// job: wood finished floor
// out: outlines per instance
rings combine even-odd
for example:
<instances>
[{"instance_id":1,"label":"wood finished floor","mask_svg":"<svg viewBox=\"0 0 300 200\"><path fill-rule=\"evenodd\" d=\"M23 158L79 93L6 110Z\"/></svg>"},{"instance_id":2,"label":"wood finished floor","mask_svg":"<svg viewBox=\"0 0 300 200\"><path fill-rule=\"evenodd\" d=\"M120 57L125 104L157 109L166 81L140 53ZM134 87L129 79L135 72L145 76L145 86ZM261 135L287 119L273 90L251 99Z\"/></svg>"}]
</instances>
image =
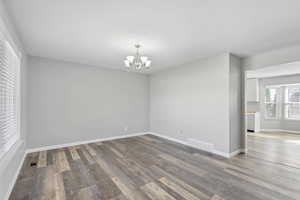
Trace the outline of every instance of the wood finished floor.
<instances>
[{"instance_id":1,"label":"wood finished floor","mask_svg":"<svg viewBox=\"0 0 300 200\"><path fill-rule=\"evenodd\" d=\"M262 159L269 162L276 163L280 165L287 166L300 169L300 135L292 134L281 132L263 132L259 133L248 133L248 154L258 159Z\"/></svg>"},{"instance_id":2,"label":"wood finished floor","mask_svg":"<svg viewBox=\"0 0 300 200\"><path fill-rule=\"evenodd\" d=\"M89 144L36 153L28 154L11 196L9 200L53 200L76 199L88 200L92 199L111 200L141 200L145 199L156 200L194 200L198 199L205 200L221 200L225 199L232 200L283 200L300 199L300 169L298 164L300 156L300 146L295 143L283 146L278 145L283 141L252 135L248 136L249 155L239 155L231 159L226 159L216 156L154 136L148 135L97 143ZM30 162L37 162L37 166L30 167ZM284 153L273 158L277 152ZM285 165L287 159L292 161ZM294 155L289 158L290 154Z\"/></svg>"}]
</instances>

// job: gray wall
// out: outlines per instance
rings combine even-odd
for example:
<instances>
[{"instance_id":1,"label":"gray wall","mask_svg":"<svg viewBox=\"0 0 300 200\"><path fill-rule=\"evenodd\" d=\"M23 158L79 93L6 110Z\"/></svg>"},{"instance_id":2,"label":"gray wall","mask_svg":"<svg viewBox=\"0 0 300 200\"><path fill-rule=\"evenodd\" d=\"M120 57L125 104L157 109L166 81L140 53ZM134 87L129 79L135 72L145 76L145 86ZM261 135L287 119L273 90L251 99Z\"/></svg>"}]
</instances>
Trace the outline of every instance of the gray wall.
<instances>
[{"instance_id":1,"label":"gray wall","mask_svg":"<svg viewBox=\"0 0 300 200\"><path fill-rule=\"evenodd\" d=\"M194 139L204 142L214 144L217 151L228 153L240 148L240 118L241 108L240 95L241 83L240 60L228 54L218 56L180 67L160 72L151 76L149 86L149 78L145 75L115 71L37 57L29 57L28 83L29 89L28 99L29 119L28 128L30 133L28 137L28 147L32 148L117 136L124 134L143 132L149 130L149 109L151 109L150 119L151 131L167 135L182 140Z\"/></svg>"},{"instance_id":2,"label":"gray wall","mask_svg":"<svg viewBox=\"0 0 300 200\"><path fill-rule=\"evenodd\" d=\"M274 50L263 53L253 56L247 57L242 60L242 65L244 69L245 70L249 70L260 69L266 67L293 62L300 61L300 45L294 45L296 46L291 46L284 48Z\"/></svg>"},{"instance_id":3,"label":"gray wall","mask_svg":"<svg viewBox=\"0 0 300 200\"><path fill-rule=\"evenodd\" d=\"M30 133L28 136L28 147L33 148L89 140L105 138L127 134L143 132L148 130L149 105L148 77L144 75L104 69L54 60L34 57L29 57L28 62L28 107L29 111L28 120L28 129ZM127 126L128 130L124 130Z\"/></svg>"},{"instance_id":4,"label":"gray wall","mask_svg":"<svg viewBox=\"0 0 300 200\"><path fill-rule=\"evenodd\" d=\"M25 148L26 142L25 140L26 136L26 106L25 108L26 102L26 55L23 49L20 41L18 38L13 25L10 20L6 11L6 8L2 1L0 1L0 30L2 33L9 41L12 46L15 50L20 52L22 58L21 69L21 74L20 81L21 86L20 90L21 94L21 111L20 116L21 114L20 132L21 140L12 147L0 160L0 195L1 199L5 199L10 191L13 185L15 176L16 178L18 168L20 165L25 152Z\"/></svg>"},{"instance_id":5,"label":"gray wall","mask_svg":"<svg viewBox=\"0 0 300 200\"><path fill-rule=\"evenodd\" d=\"M242 148L242 133L243 129L242 128L243 117L242 112L242 98L241 100L242 92L242 78L241 61L238 57L231 55L230 56L230 72L229 76L230 80L230 89L229 93L230 101L230 134L230 152L233 152L238 150Z\"/></svg>"},{"instance_id":6,"label":"gray wall","mask_svg":"<svg viewBox=\"0 0 300 200\"><path fill-rule=\"evenodd\" d=\"M222 55L202 60L198 62L189 64L157 73L150 76L150 127L151 131L184 141L191 139L195 139L204 142L214 144L216 150L226 153L230 151L229 130L230 122L229 115L229 54Z\"/></svg>"},{"instance_id":7,"label":"gray wall","mask_svg":"<svg viewBox=\"0 0 300 200\"><path fill-rule=\"evenodd\" d=\"M264 116L264 111L263 106L264 108L264 103L265 87L269 85L287 84L291 84L300 83L300 75L293 75L291 76L283 76L279 77L265 78L260 80L260 94L262 98L260 98L261 116L261 129L277 129L293 131L299 131L300 133L300 122L296 120L284 120L286 119L275 120L265 119ZM282 115L285 113L281 113Z\"/></svg>"},{"instance_id":8,"label":"gray wall","mask_svg":"<svg viewBox=\"0 0 300 200\"><path fill-rule=\"evenodd\" d=\"M258 102L247 102L247 111L251 112L251 111L255 112L253 111L257 112L260 112L260 103Z\"/></svg>"}]
</instances>

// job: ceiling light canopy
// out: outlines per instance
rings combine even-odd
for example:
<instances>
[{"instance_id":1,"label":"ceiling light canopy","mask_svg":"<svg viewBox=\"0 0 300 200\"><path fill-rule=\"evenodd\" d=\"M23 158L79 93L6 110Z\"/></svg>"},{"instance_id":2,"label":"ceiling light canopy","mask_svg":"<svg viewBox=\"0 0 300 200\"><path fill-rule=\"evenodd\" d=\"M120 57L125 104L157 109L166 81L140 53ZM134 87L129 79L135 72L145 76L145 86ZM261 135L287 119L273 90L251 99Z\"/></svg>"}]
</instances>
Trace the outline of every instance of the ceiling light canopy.
<instances>
[{"instance_id":1,"label":"ceiling light canopy","mask_svg":"<svg viewBox=\"0 0 300 200\"><path fill-rule=\"evenodd\" d=\"M124 61L125 66L127 70L142 71L140 70L146 69L146 70L150 69L151 64L151 60L146 56L144 56L140 55L139 49L141 48L141 45L137 44L135 45L136 51L136 55L132 56L127 56Z\"/></svg>"}]
</instances>

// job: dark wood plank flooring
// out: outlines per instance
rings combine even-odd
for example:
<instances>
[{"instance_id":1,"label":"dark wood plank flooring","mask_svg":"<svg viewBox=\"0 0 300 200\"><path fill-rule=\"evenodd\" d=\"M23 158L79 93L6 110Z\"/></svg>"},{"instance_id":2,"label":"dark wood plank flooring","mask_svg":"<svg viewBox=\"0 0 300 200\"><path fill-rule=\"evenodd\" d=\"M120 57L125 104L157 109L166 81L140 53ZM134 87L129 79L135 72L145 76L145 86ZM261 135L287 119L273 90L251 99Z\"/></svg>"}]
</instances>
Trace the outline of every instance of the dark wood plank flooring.
<instances>
[{"instance_id":1,"label":"dark wood plank flooring","mask_svg":"<svg viewBox=\"0 0 300 200\"><path fill-rule=\"evenodd\" d=\"M299 156L300 152L299 147L292 146L289 152L295 154L290 160L297 159L291 164L285 164L287 153L279 159L275 159L262 150L267 149L266 145L275 145L271 142L262 137L249 136L249 154L245 155L241 154L231 159L226 159L154 136L142 136L77 146L36 153L28 154L9 200L78 200L144 200L186 200L221 200L225 199L232 200L283 200L300 199L300 179ZM276 149L272 149L272 153L276 153ZM29 165L36 162L36 166Z\"/></svg>"}]
</instances>

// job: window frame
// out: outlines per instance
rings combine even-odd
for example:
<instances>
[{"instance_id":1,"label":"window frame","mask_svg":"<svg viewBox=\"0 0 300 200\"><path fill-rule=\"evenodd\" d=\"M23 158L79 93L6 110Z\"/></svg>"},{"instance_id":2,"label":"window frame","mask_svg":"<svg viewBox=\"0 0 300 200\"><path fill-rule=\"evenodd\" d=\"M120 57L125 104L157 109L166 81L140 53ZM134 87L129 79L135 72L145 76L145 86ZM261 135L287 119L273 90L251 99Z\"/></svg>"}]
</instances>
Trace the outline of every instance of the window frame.
<instances>
[{"instance_id":1,"label":"window frame","mask_svg":"<svg viewBox=\"0 0 300 200\"><path fill-rule=\"evenodd\" d=\"M290 88L296 87L295 86L300 88L300 84L298 83L299 84L294 84L284 85L284 92L283 109L283 118L284 120L293 121L300 121L300 117L299 119L295 118L290 118L289 119L288 114L287 110L288 112L287 106L291 105L292 104L299 104L300 106L300 102L289 102L288 97L289 92L288 94L289 87Z\"/></svg>"},{"instance_id":2,"label":"window frame","mask_svg":"<svg viewBox=\"0 0 300 200\"><path fill-rule=\"evenodd\" d=\"M264 107L264 119L267 120L280 120L281 116L281 100L280 102L281 96L281 87L276 85L266 85L264 88L264 99L263 103ZM277 95L276 102L267 102L266 99L266 90L269 89L277 89ZM274 104L276 107L276 111L275 116L274 118L270 117L267 115L267 111L266 106L268 104Z\"/></svg>"}]
</instances>

